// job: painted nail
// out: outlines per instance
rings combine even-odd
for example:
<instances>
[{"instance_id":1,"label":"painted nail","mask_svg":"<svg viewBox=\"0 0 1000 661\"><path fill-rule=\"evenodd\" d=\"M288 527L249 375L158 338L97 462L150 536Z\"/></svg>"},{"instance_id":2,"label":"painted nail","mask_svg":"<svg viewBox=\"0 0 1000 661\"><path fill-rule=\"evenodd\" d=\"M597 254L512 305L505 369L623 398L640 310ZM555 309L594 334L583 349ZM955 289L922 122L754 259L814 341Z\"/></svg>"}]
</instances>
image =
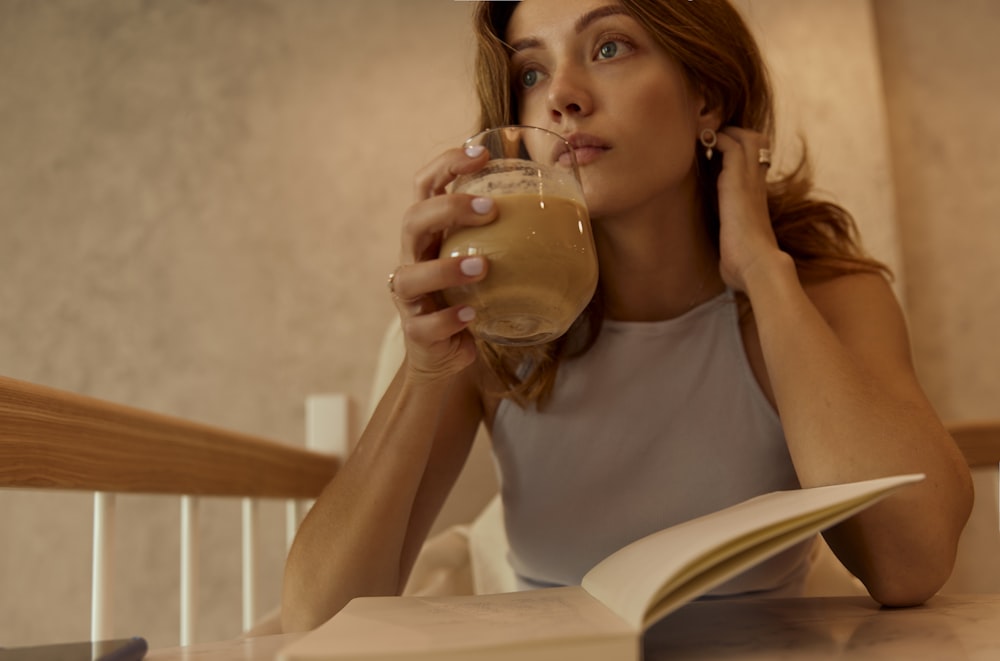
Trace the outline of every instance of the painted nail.
<instances>
[{"instance_id":1,"label":"painted nail","mask_svg":"<svg viewBox=\"0 0 1000 661\"><path fill-rule=\"evenodd\" d=\"M466 323L471 321L475 318L476 314L475 310L470 307L462 307L458 312L458 317L461 322Z\"/></svg>"},{"instance_id":2,"label":"painted nail","mask_svg":"<svg viewBox=\"0 0 1000 661\"><path fill-rule=\"evenodd\" d=\"M492 198L486 197L477 197L473 199L471 204L474 211L479 214L486 214L493 208L494 202Z\"/></svg>"},{"instance_id":3,"label":"painted nail","mask_svg":"<svg viewBox=\"0 0 1000 661\"><path fill-rule=\"evenodd\" d=\"M471 158L475 158L481 155L485 151L485 147L482 145L470 145L465 147L465 152L467 156Z\"/></svg>"},{"instance_id":4,"label":"painted nail","mask_svg":"<svg viewBox=\"0 0 1000 661\"><path fill-rule=\"evenodd\" d=\"M484 263L482 257L470 257L461 261L460 265L460 269L465 276L478 276L484 271Z\"/></svg>"}]
</instances>

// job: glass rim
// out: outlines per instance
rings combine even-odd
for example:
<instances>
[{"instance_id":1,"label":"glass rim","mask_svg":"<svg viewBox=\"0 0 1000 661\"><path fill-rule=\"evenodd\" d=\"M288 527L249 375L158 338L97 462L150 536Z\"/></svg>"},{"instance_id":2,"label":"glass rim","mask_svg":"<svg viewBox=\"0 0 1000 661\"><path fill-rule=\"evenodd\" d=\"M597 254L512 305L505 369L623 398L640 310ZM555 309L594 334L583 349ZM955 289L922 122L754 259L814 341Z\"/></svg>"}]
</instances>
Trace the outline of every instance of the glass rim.
<instances>
[{"instance_id":1,"label":"glass rim","mask_svg":"<svg viewBox=\"0 0 1000 661\"><path fill-rule=\"evenodd\" d=\"M490 133L498 132L507 129L525 129L544 132L568 144L568 139L562 135L549 129L532 125L522 124L505 124L483 129L466 138L465 143L467 144L484 135Z\"/></svg>"},{"instance_id":2,"label":"glass rim","mask_svg":"<svg viewBox=\"0 0 1000 661\"><path fill-rule=\"evenodd\" d=\"M463 146L487 145L490 135L500 135L501 142L507 138L501 133L505 130L519 131L515 140L524 140L524 134L531 132L543 135L554 145L547 157L540 158L530 155L524 160L567 169L577 181L581 184L579 165L571 142L564 136L550 129L532 125L522 124L507 124L484 129L470 136L464 141ZM559 161L563 157L568 158L569 163L560 165Z\"/></svg>"}]
</instances>

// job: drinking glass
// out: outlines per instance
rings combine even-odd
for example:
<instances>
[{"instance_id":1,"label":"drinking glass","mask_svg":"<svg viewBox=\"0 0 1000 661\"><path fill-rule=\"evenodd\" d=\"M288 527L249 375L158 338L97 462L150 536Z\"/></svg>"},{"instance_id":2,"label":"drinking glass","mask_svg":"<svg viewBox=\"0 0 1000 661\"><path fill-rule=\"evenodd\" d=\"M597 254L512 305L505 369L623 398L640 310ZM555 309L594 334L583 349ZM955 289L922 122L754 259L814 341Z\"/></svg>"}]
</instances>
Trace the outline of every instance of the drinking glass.
<instances>
[{"instance_id":1,"label":"drinking glass","mask_svg":"<svg viewBox=\"0 0 1000 661\"><path fill-rule=\"evenodd\" d=\"M499 213L495 221L484 226L459 228L446 235L439 254L449 257L483 255L490 261L487 276L480 282L446 290L443 295L449 305L469 305L478 313L469 328L475 336L495 344L528 346L552 341L565 333L593 297L598 277L598 265L591 227L572 147L562 136L544 129L526 126L506 126L481 132L466 141L466 146L482 145L491 157L482 170L456 178L452 191L493 198Z\"/></svg>"}]
</instances>

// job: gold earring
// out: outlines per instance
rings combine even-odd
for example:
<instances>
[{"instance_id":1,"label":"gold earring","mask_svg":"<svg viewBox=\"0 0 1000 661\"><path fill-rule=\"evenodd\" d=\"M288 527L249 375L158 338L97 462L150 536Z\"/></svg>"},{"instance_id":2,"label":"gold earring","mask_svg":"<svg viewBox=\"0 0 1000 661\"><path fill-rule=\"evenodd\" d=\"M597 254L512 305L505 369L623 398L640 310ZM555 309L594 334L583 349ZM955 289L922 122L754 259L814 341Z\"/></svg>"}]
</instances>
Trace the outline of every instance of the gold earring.
<instances>
[{"instance_id":1,"label":"gold earring","mask_svg":"<svg viewBox=\"0 0 1000 661\"><path fill-rule=\"evenodd\" d=\"M712 128L706 128L700 133L699 140L701 144L705 149L705 155L707 160L711 160L714 153L713 149L717 144L717 134Z\"/></svg>"}]
</instances>

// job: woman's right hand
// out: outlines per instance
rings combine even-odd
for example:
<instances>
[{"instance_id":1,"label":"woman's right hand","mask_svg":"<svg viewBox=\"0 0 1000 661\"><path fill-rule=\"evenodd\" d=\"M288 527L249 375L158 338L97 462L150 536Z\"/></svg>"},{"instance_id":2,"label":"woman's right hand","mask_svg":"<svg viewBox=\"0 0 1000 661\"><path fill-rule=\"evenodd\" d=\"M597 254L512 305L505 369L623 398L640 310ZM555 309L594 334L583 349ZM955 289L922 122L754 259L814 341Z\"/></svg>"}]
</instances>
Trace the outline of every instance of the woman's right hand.
<instances>
[{"instance_id":1,"label":"woman's right hand","mask_svg":"<svg viewBox=\"0 0 1000 661\"><path fill-rule=\"evenodd\" d=\"M475 360L475 343L466 328L475 316L474 309L463 306L446 307L439 293L444 289L483 280L488 270L488 261L483 257L439 258L438 254L445 231L458 227L484 225L496 219L496 204L489 198L447 192L447 187L457 176L481 169L489 158L481 148L456 148L445 152L418 172L415 181L415 202L404 215L400 264L392 276L390 287L399 313L406 342L408 371L420 379L431 381L451 376L463 370Z\"/></svg>"}]
</instances>

